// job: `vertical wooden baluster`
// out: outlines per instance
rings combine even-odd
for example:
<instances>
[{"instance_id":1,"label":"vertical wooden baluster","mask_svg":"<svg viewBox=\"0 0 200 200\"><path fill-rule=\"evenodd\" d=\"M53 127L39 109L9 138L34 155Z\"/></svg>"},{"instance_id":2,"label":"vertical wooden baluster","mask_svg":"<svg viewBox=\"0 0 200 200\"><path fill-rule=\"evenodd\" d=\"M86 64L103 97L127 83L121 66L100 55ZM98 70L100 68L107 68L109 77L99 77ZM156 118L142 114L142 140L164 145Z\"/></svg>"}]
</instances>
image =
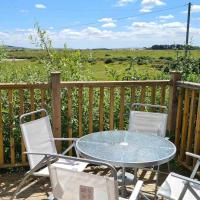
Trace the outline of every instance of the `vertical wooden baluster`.
<instances>
[{"instance_id":1,"label":"vertical wooden baluster","mask_svg":"<svg viewBox=\"0 0 200 200\"><path fill-rule=\"evenodd\" d=\"M154 105L155 105L156 95L156 86L152 86L151 93L151 104ZM151 111L154 112L155 110L155 108L151 108Z\"/></svg>"},{"instance_id":2,"label":"vertical wooden baluster","mask_svg":"<svg viewBox=\"0 0 200 200\"><path fill-rule=\"evenodd\" d=\"M178 99L178 104L177 113L176 122L175 137L175 143L177 150L177 154L179 154L180 148L180 140L181 128L182 116L182 112L183 98L183 94L184 90L182 88L179 92Z\"/></svg>"},{"instance_id":3,"label":"vertical wooden baluster","mask_svg":"<svg viewBox=\"0 0 200 200\"><path fill-rule=\"evenodd\" d=\"M83 134L83 129L82 125L83 126L82 122L83 110L83 87L79 87L78 96L78 128L79 136L80 138Z\"/></svg>"},{"instance_id":4,"label":"vertical wooden baluster","mask_svg":"<svg viewBox=\"0 0 200 200\"><path fill-rule=\"evenodd\" d=\"M19 92L20 107L20 117L23 113L24 115L24 93L23 89L20 89ZM23 137L21 137L21 147L22 159L22 163L25 163L26 161L26 155L24 154L25 150L25 145L24 144Z\"/></svg>"},{"instance_id":5,"label":"vertical wooden baluster","mask_svg":"<svg viewBox=\"0 0 200 200\"><path fill-rule=\"evenodd\" d=\"M124 111L125 97L125 89L126 88L122 87L120 89L120 107L119 122L119 129L122 130L123 130L124 126Z\"/></svg>"},{"instance_id":6,"label":"vertical wooden baluster","mask_svg":"<svg viewBox=\"0 0 200 200\"><path fill-rule=\"evenodd\" d=\"M34 111L35 109L35 103L34 94L34 90L32 87L30 90L30 99L31 107L31 111ZM31 120L34 120L35 119L35 115L31 115Z\"/></svg>"},{"instance_id":7,"label":"vertical wooden baluster","mask_svg":"<svg viewBox=\"0 0 200 200\"><path fill-rule=\"evenodd\" d=\"M9 123L10 139L10 148L11 164L14 165L15 163L15 147L14 143L13 130L13 90L11 89L12 90L8 90L8 95L9 111Z\"/></svg>"},{"instance_id":8,"label":"vertical wooden baluster","mask_svg":"<svg viewBox=\"0 0 200 200\"><path fill-rule=\"evenodd\" d=\"M40 90L41 94L41 108L45 109L45 89L42 89ZM43 118L45 115L45 114L43 111L42 114L41 114Z\"/></svg>"},{"instance_id":9,"label":"vertical wooden baluster","mask_svg":"<svg viewBox=\"0 0 200 200\"><path fill-rule=\"evenodd\" d=\"M192 95L190 107L190 111L189 124L188 132L187 147L187 152L192 152L193 137L194 137L193 133L194 127L195 116L196 106L196 100L195 102L196 95L196 91L194 90L192 90ZM191 157L187 156L186 157L186 162L189 166L190 165L192 164L192 160Z\"/></svg>"},{"instance_id":10,"label":"vertical wooden baluster","mask_svg":"<svg viewBox=\"0 0 200 200\"><path fill-rule=\"evenodd\" d=\"M93 87L90 87L89 90L89 133L92 133L93 131Z\"/></svg>"},{"instance_id":11,"label":"vertical wooden baluster","mask_svg":"<svg viewBox=\"0 0 200 200\"><path fill-rule=\"evenodd\" d=\"M134 102L135 103L136 96L135 92L136 94L136 88L135 87L131 87L131 106Z\"/></svg>"},{"instance_id":12,"label":"vertical wooden baluster","mask_svg":"<svg viewBox=\"0 0 200 200\"><path fill-rule=\"evenodd\" d=\"M113 130L114 128L114 87L111 87L110 90L110 114L109 119L110 117L109 122L110 122L109 125L110 130Z\"/></svg>"},{"instance_id":13,"label":"vertical wooden baluster","mask_svg":"<svg viewBox=\"0 0 200 200\"><path fill-rule=\"evenodd\" d=\"M181 141L181 145L180 160L183 161L185 159L186 145L188 125L188 121L189 109L189 89L186 89L185 91L184 106L183 122L182 129Z\"/></svg>"},{"instance_id":14,"label":"vertical wooden baluster","mask_svg":"<svg viewBox=\"0 0 200 200\"><path fill-rule=\"evenodd\" d=\"M100 94L99 109L99 130L102 131L104 130L104 118L103 120L104 112L104 87L100 87Z\"/></svg>"},{"instance_id":15,"label":"vertical wooden baluster","mask_svg":"<svg viewBox=\"0 0 200 200\"><path fill-rule=\"evenodd\" d=\"M70 88L68 88L67 98L68 100L68 104L67 108L68 106L67 114L68 124L67 126L68 138L72 138L72 89ZM72 150L70 150L69 154L71 157L72 153ZM69 146L71 143L72 142L69 142Z\"/></svg>"},{"instance_id":16,"label":"vertical wooden baluster","mask_svg":"<svg viewBox=\"0 0 200 200\"><path fill-rule=\"evenodd\" d=\"M199 93L198 106L197 113L196 126L195 130L195 134L194 149L194 153L199 155L200 153L200 91ZM196 160L195 158L194 161Z\"/></svg>"},{"instance_id":17,"label":"vertical wooden baluster","mask_svg":"<svg viewBox=\"0 0 200 200\"><path fill-rule=\"evenodd\" d=\"M165 97L166 87L167 86L163 85L161 87L161 96L160 105L164 106L165 104ZM161 107L160 112L163 112L165 110L162 108Z\"/></svg>"},{"instance_id":18,"label":"vertical wooden baluster","mask_svg":"<svg viewBox=\"0 0 200 200\"><path fill-rule=\"evenodd\" d=\"M140 101L143 105L145 102L145 95L146 87L144 86L142 86L141 93L141 97ZM143 106L142 105L140 110L143 111L145 110L145 107Z\"/></svg>"},{"instance_id":19,"label":"vertical wooden baluster","mask_svg":"<svg viewBox=\"0 0 200 200\"><path fill-rule=\"evenodd\" d=\"M3 123L2 108L2 94L0 89L0 165L1 167L4 163L4 155L3 140Z\"/></svg>"}]
</instances>

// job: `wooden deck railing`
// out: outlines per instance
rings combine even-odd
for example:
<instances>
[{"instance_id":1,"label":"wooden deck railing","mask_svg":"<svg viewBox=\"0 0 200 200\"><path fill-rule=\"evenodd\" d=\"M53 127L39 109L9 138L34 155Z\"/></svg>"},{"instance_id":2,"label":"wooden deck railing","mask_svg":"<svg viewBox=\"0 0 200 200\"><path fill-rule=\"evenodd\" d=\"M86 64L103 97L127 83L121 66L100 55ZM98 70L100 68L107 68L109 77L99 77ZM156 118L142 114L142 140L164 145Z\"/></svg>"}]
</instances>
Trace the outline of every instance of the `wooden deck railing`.
<instances>
[{"instance_id":1,"label":"wooden deck railing","mask_svg":"<svg viewBox=\"0 0 200 200\"><path fill-rule=\"evenodd\" d=\"M25 150L19 127L19 117L22 113L32 111L41 108L46 108L52 117L52 124L55 137L81 137L82 135L97 131L119 129L126 129L127 127L130 108L131 104L135 102L147 103L164 105L168 106L169 112L168 129L173 135L176 131L175 142L178 149L178 154L181 162L185 161L184 150L192 150L189 144L194 144L194 140L196 146L194 152L199 152L199 123L196 123L196 118L200 119L200 102L198 102L198 112L196 109L197 105L197 101L200 101L197 83L194 88L191 83L185 83L179 82L180 78L180 74L176 73L172 73L171 80L125 81L105 81L75 82L60 82L60 73L52 73L51 83L23 84L0 84L0 168L6 167L21 166L27 165L26 158L22 152ZM57 144L59 150L69 144L63 143L63 145ZM195 137L192 131L196 128ZM188 165L192 162L187 160L186 164ZM182 97L185 92L185 98ZM189 121L186 120L190 116ZM186 140L189 136L190 140ZM188 99L187 94L190 94Z\"/></svg>"},{"instance_id":2,"label":"wooden deck railing","mask_svg":"<svg viewBox=\"0 0 200 200\"><path fill-rule=\"evenodd\" d=\"M192 152L198 154L200 154L200 84L198 84L187 82L183 82L179 81L177 82L178 92L178 106L176 122L175 143L177 147L177 152L179 160L182 164L188 168L192 168L194 161L190 157L186 157L185 154L186 151Z\"/></svg>"},{"instance_id":3,"label":"wooden deck railing","mask_svg":"<svg viewBox=\"0 0 200 200\"><path fill-rule=\"evenodd\" d=\"M19 125L19 116L26 112L32 111L39 108L44 108L46 103L47 90L50 88L50 84L46 84L42 83L38 84L14 84L0 84L0 167L4 167L21 166L26 165L26 157L23 153L25 150L24 144L20 134Z\"/></svg>"}]
</instances>

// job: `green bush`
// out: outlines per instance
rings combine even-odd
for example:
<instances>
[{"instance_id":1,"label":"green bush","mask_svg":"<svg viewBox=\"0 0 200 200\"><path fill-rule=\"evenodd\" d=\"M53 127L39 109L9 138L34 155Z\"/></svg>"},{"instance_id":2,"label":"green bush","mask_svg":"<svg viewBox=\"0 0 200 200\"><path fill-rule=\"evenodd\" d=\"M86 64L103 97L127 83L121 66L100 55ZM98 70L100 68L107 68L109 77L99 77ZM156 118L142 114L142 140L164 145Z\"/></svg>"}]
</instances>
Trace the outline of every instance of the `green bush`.
<instances>
[{"instance_id":1,"label":"green bush","mask_svg":"<svg viewBox=\"0 0 200 200\"><path fill-rule=\"evenodd\" d=\"M114 62L115 61L111 58L106 58L104 61L105 64L109 64Z\"/></svg>"}]
</instances>

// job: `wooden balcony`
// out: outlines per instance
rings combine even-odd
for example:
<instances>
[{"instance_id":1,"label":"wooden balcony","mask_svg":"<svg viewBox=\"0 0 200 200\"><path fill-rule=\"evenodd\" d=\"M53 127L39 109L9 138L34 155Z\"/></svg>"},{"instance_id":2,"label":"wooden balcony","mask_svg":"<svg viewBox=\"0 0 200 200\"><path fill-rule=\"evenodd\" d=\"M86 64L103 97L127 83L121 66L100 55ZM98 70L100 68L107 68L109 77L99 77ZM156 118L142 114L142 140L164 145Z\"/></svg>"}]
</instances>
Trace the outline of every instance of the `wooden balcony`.
<instances>
[{"instance_id":1,"label":"wooden balcony","mask_svg":"<svg viewBox=\"0 0 200 200\"><path fill-rule=\"evenodd\" d=\"M181 165L190 170L195 161L185 156L185 152L189 151L200 155L200 84L181 81L181 75L177 72L171 72L171 80L124 81L109 81L73 82L62 82L60 79L60 73L52 73L50 83L34 83L36 84L16 83L0 84L0 168L8 168L20 166L27 166L27 160L23 153L25 150L19 127L19 117L21 114L41 108L47 109L52 119L52 123L55 137L80 137L86 134L98 131L115 129L124 130L127 128L129 113L131 104L135 102L165 105L168 107L168 135L175 144L177 148L177 159ZM68 144L64 143L62 145L57 144L58 149L65 148Z\"/></svg>"}]
</instances>

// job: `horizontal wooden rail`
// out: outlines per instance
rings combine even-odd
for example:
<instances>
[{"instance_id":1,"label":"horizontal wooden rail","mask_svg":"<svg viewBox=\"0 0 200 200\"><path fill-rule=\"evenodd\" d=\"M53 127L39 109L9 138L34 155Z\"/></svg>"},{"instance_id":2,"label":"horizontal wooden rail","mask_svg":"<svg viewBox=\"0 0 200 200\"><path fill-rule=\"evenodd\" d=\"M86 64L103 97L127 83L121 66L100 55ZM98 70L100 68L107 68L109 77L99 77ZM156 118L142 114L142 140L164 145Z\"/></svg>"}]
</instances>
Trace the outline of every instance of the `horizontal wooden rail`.
<instances>
[{"instance_id":1,"label":"horizontal wooden rail","mask_svg":"<svg viewBox=\"0 0 200 200\"><path fill-rule=\"evenodd\" d=\"M147 80L143 81L86 81L68 82L61 82L61 88L70 87L119 87L126 86L124 87L137 86L154 86L165 85L169 85L170 83L170 81L168 80Z\"/></svg>"},{"instance_id":2,"label":"horizontal wooden rail","mask_svg":"<svg viewBox=\"0 0 200 200\"><path fill-rule=\"evenodd\" d=\"M188 89L186 88L196 90L200 90L200 83L196 83L183 81L178 81L176 85L178 87L179 87L183 88Z\"/></svg>"},{"instance_id":3,"label":"horizontal wooden rail","mask_svg":"<svg viewBox=\"0 0 200 200\"><path fill-rule=\"evenodd\" d=\"M48 83L32 83L34 84L28 83L0 83L0 89L5 89L3 90L8 89L46 89L50 88L50 84Z\"/></svg>"}]
</instances>

